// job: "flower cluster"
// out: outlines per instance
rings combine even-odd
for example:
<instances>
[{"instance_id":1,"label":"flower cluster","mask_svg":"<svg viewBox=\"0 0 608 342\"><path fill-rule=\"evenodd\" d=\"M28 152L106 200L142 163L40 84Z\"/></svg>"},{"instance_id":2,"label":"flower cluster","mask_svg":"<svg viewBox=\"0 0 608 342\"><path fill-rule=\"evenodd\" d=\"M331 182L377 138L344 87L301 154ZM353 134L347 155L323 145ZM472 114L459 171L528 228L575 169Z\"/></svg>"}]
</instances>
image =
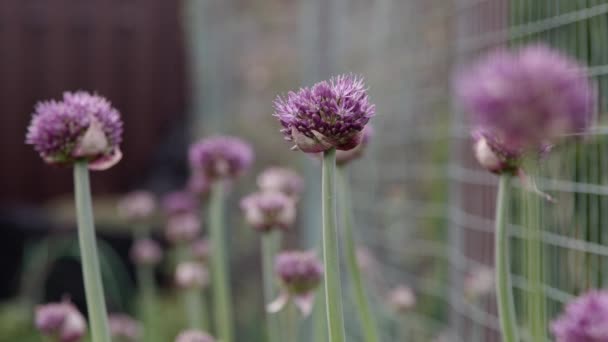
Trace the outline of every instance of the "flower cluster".
<instances>
[{"instance_id":1,"label":"flower cluster","mask_svg":"<svg viewBox=\"0 0 608 342\"><path fill-rule=\"evenodd\" d=\"M401 285L394 288L389 294L388 298L388 302L389 306L393 308L396 312L401 313L407 312L413 309L416 303L416 297L412 289L403 285Z\"/></svg>"},{"instance_id":2,"label":"flower cluster","mask_svg":"<svg viewBox=\"0 0 608 342\"><path fill-rule=\"evenodd\" d=\"M209 335L201 331L195 330L188 330L181 333L176 337L175 342L215 342L215 339Z\"/></svg>"},{"instance_id":3,"label":"flower cluster","mask_svg":"<svg viewBox=\"0 0 608 342\"><path fill-rule=\"evenodd\" d=\"M600 291L594 290L568 303L563 314L552 323L551 329L556 338L556 342L573 342L608 341L608 290Z\"/></svg>"},{"instance_id":4,"label":"flower cluster","mask_svg":"<svg viewBox=\"0 0 608 342\"><path fill-rule=\"evenodd\" d=\"M199 200L189 191L175 191L167 194L163 197L162 202L162 206L167 216L179 215L179 214L195 212L199 209Z\"/></svg>"},{"instance_id":5,"label":"flower cluster","mask_svg":"<svg viewBox=\"0 0 608 342\"><path fill-rule=\"evenodd\" d=\"M151 239L147 238L143 238L135 241L130 251L130 257L133 262L138 265L146 265L153 266L157 264L161 261L163 254L162 248L160 246L157 242Z\"/></svg>"},{"instance_id":6,"label":"flower cluster","mask_svg":"<svg viewBox=\"0 0 608 342\"><path fill-rule=\"evenodd\" d=\"M296 216L296 207L295 200L280 192L265 192L261 191L250 195L241 200L241 208L245 214L245 218L248 224L258 231L267 232L277 228L285 230L294 224Z\"/></svg>"},{"instance_id":7,"label":"flower cluster","mask_svg":"<svg viewBox=\"0 0 608 342\"><path fill-rule=\"evenodd\" d=\"M293 198L298 198L299 194L303 191L304 186L304 182L301 176L300 176L294 171L290 169L278 167L271 167L261 172L257 179L257 184L261 191L276 192L280 192Z\"/></svg>"},{"instance_id":8,"label":"flower cluster","mask_svg":"<svg viewBox=\"0 0 608 342\"><path fill-rule=\"evenodd\" d=\"M289 92L285 98L279 97L275 102L275 115L283 127L281 131L284 135L286 140L293 142L296 148L308 153L318 153L334 148L341 150L349 150L354 148L361 142L362 132L365 126L375 113L375 106L369 102L367 93L362 78L350 75L343 75L316 84L311 88L303 88L296 92Z\"/></svg>"},{"instance_id":9,"label":"flower cluster","mask_svg":"<svg viewBox=\"0 0 608 342\"><path fill-rule=\"evenodd\" d=\"M109 323L109 327L112 338L117 341L128 342L136 342L140 341L142 334L142 328L140 323L129 316L125 314L111 314L108 319Z\"/></svg>"},{"instance_id":10,"label":"flower cluster","mask_svg":"<svg viewBox=\"0 0 608 342\"><path fill-rule=\"evenodd\" d=\"M119 148L122 139L123 125L119 112L103 97L82 91L72 93L68 92L64 93L62 101L47 101L38 103L27 131L26 143L31 144L44 160L49 164L70 165L80 160L88 161L90 170L104 170L116 164L121 158L122 154Z\"/></svg>"},{"instance_id":11,"label":"flower cluster","mask_svg":"<svg viewBox=\"0 0 608 342\"><path fill-rule=\"evenodd\" d=\"M68 301L64 301L59 303L52 303L43 305L36 307L35 314L35 327L44 334L55 338L61 342L77 342L82 341L86 333L87 325L84 317L72 303Z\"/></svg>"},{"instance_id":12,"label":"flower cluster","mask_svg":"<svg viewBox=\"0 0 608 342\"><path fill-rule=\"evenodd\" d=\"M181 262L177 267L175 274L175 281L177 285L181 288L186 289L198 289L202 288L207 285L209 281L209 277L208 273L206 269L203 265L196 262Z\"/></svg>"},{"instance_id":13,"label":"flower cluster","mask_svg":"<svg viewBox=\"0 0 608 342\"><path fill-rule=\"evenodd\" d=\"M119 202L117 208L120 215L126 219L132 221L139 221L144 220L153 215L157 207L156 198L151 192L140 190L126 194Z\"/></svg>"},{"instance_id":14,"label":"flower cluster","mask_svg":"<svg viewBox=\"0 0 608 342\"><path fill-rule=\"evenodd\" d=\"M532 45L513 52L505 50L494 52L484 57L458 79L457 86L457 93L466 110L472 115L472 120L475 127L476 154L482 165L494 172L512 172L514 164L518 163L524 153L537 153L544 150L564 135L581 133L585 131L591 123L594 96L583 67L573 59L542 45Z\"/></svg>"},{"instance_id":15,"label":"flower cluster","mask_svg":"<svg viewBox=\"0 0 608 342\"><path fill-rule=\"evenodd\" d=\"M254 154L250 145L239 138L227 136L217 136L203 139L191 145L189 152L189 159L191 168L195 172L199 172L211 181L219 179L230 178L235 178L239 176L250 167L253 162Z\"/></svg>"},{"instance_id":16,"label":"flower cluster","mask_svg":"<svg viewBox=\"0 0 608 342\"><path fill-rule=\"evenodd\" d=\"M373 129L371 125L368 125L363 128L360 144L354 148L349 150L340 150L336 151L336 164L339 166L343 166L348 164L352 161L358 159L362 156L366 149L370 141L373 136Z\"/></svg>"},{"instance_id":17,"label":"flower cluster","mask_svg":"<svg viewBox=\"0 0 608 342\"><path fill-rule=\"evenodd\" d=\"M197 214L193 213L182 213L184 214L174 215L168 219L165 231L166 236L169 241L174 244L186 243L191 241L196 238L200 234L202 223Z\"/></svg>"}]
</instances>

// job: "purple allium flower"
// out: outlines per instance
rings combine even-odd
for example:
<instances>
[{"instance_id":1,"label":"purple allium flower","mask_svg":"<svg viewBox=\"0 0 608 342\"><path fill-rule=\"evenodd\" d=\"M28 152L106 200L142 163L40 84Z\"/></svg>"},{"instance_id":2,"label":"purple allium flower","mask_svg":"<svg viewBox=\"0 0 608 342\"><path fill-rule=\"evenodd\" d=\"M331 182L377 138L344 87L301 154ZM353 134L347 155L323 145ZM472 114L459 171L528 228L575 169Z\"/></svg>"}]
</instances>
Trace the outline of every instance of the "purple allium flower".
<instances>
[{"instance_id":1,"label":"purple allium flower","mask_svg":"<svg viewBox=\"0 0 608 342\"><path fill-rule=\"evenodd\" d=\"M457 82L457 93L466 110L471 113L474 126L484 134L487 140L490 136L493 143L489 146L500 151L508 151L517 158L524 152L535 153L554 143L558 138L566 134L583 133L591 123L594 95L584 69L577 61L543 45L532 45L513 52L505 50L494 52L482 58L469 70L461 75Z\"/></svg>"},{"instance_id":2,"label":"purple allium flower","mask_svg":"<svg viewBox=\"0 0 608 342\"><path fill-rule=\"evenodd\" d=\"M274 229L279 229L286 230L294 224L296 216L296 209L295 200L281 192L258 192L247 196L241 200L240 206L244 213L247 223L257 230L263 232L268 232Z\"/></svg>"},{"instance_id":3,"label":"purple allium flower","mask_svg":"<svg viewBox=\"0 0 608 342\"><path fill-rule=\"evenodd\" d=\"M227 136L217 136L203 139L191 145L189 152L189 159L191 167L195 172L200 172L206 176L210 181L226 178L235 178L239 176L244 172L252 165L254 157L253 151L250 145L239 138Z\"/></svg>"},{"instance_id":4,"label":"purple allium flower","mask_svg":"<svg viewBox=\"0 0 608 342\"><path fill-rule=\"evenodd\" d=\"M153 215L157 207L156 198L154 194L150 192L142 190L134 191L127 194L119 201L117 208L120 215L126 219L133 221L140 221L148 218Z\"/></svg>"},{"instance_id":5,"label":"purple allium flower","mask_svg":"<svg viewBox=\"0 0 608 342\"><path fill-rule=\"evenodd\" d=\"M195 240L191 245L191 250L192 256L195 260L204 264L207 263L211 254L211 246L209 240L202 238Z\"/></svg>"},{"instance_id":6,"label":"purple allium flower","mask_svg":"<svg viewBox=\"0 0 608 342\"><path fill-rule=\"evenodd\" d=\"M362 79L352 75L342 75L316 84L311 88L303 88L296 92L289 92L285 98L279 96L275 102L275 115L283 127L281 131L287 140L293 142L296 148L308 153L318 153L334 148L341 150L349 150L355 148L360 142L363 129L375 113L375 106L369 102L367 93Z\"/></svg>"},{"instance_id":7,"label":"purple allium flower","mask_svg":"<svg viewBox=\"0 0 608 342\"><path fill-rule=\"evenodd\" d=\"M195 289L202 288L208 284L209 278L208 272L206 268L201 264L196 262L181 262L177 267L175 274L175 280L178 287L186 289Z\"/></svg>"},{"instance_id":8,"label":"purple allium flower","mask_svg":"<svg viewBox=\"0 0 608 342\"><path fill-rule=\"evenodd\" d=\"M70 302L66 300L59 303L53 303L37 306L35 312L35 322L36 328L44 334L55 337L59 342L80 342L86 334L87 326L85 319L75 306Z\"/></svg>"},{"instance_id":9,"label":"purple allium flower","mask_svg":"<svg viewBox=\"0 0 608 342\"><path fill-rule=\"evenodd\" d=\"M188 330L181 333L176 337L175 342L215 342L216 340L208 334L201 331L195 330Z\"/></svg>"},{"instance_id":10,"label":"purple allium flower","mask_svg":"<svg viewBox=\"0 0 608 342\"><path fill-rule=\"evenodd\" d=\"M93 170L104 170L116 164L121 158L122 154L119 148L122 138L123 124L118 111L111 106L110 102L100 96L91 94L87 92L80 91L74 93L66 92L63 96L63 101L47 101L38 103L27 131L26 143L33 145L35 149L48 164L70 165L79 160L86 160L90 163L89 168Z\"/></svg>"},{"instance_id":11,"label":"purple allium flower","mask_svg":"<svg viewBox=\"0 0 608 342\"><path fill-rule=\"evenodd\" d=\"M176 244L189 242L198 237L201 231L202 223L197 214L193 213L185 213L181 214L175 215L169 217L166 226L165 233L168 240L172 243Z\"/></svg>"},{"instance_id":12,"label":"purple allium flower","mask_svg":"<svg viewBox=\"0 0 608 342\"><path fill-rule=\"evenodd\" d=\"M176 191L166 194L162 199L162 205L163 209L168 216L178 215L185 213L197 212L199 209L199 201L194 194L188 191Z\"/></svg>"},{"instance_id":13,"label":"purple allium flower","mask_svg":"<svg viewBox=\"0 0 608 342\"><path fill-rule=\"evenodd\" d=\"M401 285L391 290L388 296L388 302L389 306L393 308L397 312L402 313L407 312L413 309L416 303L416 297L412 289L406 286Z\"/></svg>"},{"instance_id":14,"label":"purple allium flower","mask_svg":"<svg viewBox=\"0 0 608 342\"><path fill-rule=\"evenodd\" d=\"M263 171L257 178L257 185L262 191L275 192L281 192L293 198L297 198L302 191L304 186L304 182L301 176L300 176L294 171L290 169L278 167L272 167Z\"/></svg>"},{"instance_id":15,"label":"purple allium flower","mask_svg":"<svg viewBox=\"0 0 608 342\"><path fill-rule=\"evenodd\" d=\"M556 338L556 342L608 342L608 290L592 290L567 304L562 315L552 322L551 329Z\"/></svg>"},{"instance_id":16,"label":"purple allium flower","mask_svg":"<svg viewBox=\"0 0 608 342\"><path fill-rule=\"evenodd\" d=\"M314 291L320 284L323 273L323 265L314 252L310 251L286 251L277 255L275 259L275 270L283 286L283 291L277 299L268 305L268 311L273 313L281 310L287 303L291 299L305 317L311 313L314 300Z\"/></svg>"},{"instance_id":17,"label":"purple allium flower","mask_svg":"<svg viewBox=\"0 0 608 342\"><path fill-rule=\"evenodd\" d=\"M365 151L369 142L373 136L373 129L371 125L367 125L362 132L361 143L354 148L350 150L338 150L336 153L336 164L340 166L346 165L352 161L361 157Z\"/></svg>"},{"instance_id":18,"label":"purple allium flower","mask_svg":"<svg viewBox=\"0 0 608 342\"><path fill-rule=\"evenodd\" d=\"M110 314L108 319L110 332L113 339L116 339L117 341L130 342L135 342L140 341L142 334L142 328L140 323L131 317L125 314Z\"/></svg>"},{"instance_id":19,"label":"purple allium flower","mask_svg":"<svg viewBox=\"0 0 608 342\"><path fill-rule=\"evenodd\" d=\"M140 265L148 265L152 266L157 264L161 261L163 254L162 248L160 246L157 242L151 239L147 238L143 238L135 241L131 248L130 253L130 257L133 263Z\"/></svg>"}]
</instances>

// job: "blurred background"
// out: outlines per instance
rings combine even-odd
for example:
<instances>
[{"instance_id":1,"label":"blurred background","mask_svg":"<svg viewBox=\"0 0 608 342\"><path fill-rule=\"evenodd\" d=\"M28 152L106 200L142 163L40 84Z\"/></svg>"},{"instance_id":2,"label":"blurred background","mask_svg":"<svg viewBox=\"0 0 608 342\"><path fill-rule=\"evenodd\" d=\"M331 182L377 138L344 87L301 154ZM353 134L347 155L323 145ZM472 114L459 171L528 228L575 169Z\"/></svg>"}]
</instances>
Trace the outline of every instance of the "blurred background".
<instances>
[{"instance_id":1,"label":"blurred background","mask_svg":"<svg viewBox=\"0 0 608 342\"><path fill-rule=\"evenodd\" d=\"M363 268L384 341L498 341L494 295L468 296L470 275L493 266L493 219L496 178L479 169L473 161L465 116L451 102L451 75L476 55L491 48L543 41L587 63L599 94L598 121L604 122L608 65L608 0L159 0L1 0L0 5L0 158L4 165L0 185L0 341L39 341L31 325L31 305L60 299L66 293L83 309L84 297L76 249L71 170L46 166L23 139L35 102L60 96L64 90L90 90L106 96L121 111L125 124L122 162L108 171L91 175L109 310L133 312L134 276L127 257L131 241L131 229L116 216L116 200L129 190L149 189L159 196L184 187L188 174L185 149L193 139L218 133L238 135L255 145L256 167L233 188L229 213L233 291L239 341L263 341L258 236L245 225L237 206L240 196L254 190L256 173L271 165L291 166L305 176L307 184L297 227L287 234L287 247L316 248L321 224L318 205L320 182L319 164L300 153L290 152L272 115L275 95L349 71L365 76L378 115L373 121L376 133L367 154L351 168L358 239ZM606 281L607 236L601 228L608 218L606 137L601 133L550 158L538 184L557 198L560 207L545 205L542 210L548 317L554 317L566 301L584 289L602 287ZM520 318L528 314L520 298L527 288L526 276L517 262L523 235L519 209L515 207L510 228L515 250L514 284ZM391 311L387 304L388 293L399 284L412 288L417 298L415 308L402 315ZM167 332L168 336L180 329L180 312L172 303L170 274L160 269L158 279L166 288ZM352 300L346 300L348 341L361 341Z\"/></svg>"}]
</instances>

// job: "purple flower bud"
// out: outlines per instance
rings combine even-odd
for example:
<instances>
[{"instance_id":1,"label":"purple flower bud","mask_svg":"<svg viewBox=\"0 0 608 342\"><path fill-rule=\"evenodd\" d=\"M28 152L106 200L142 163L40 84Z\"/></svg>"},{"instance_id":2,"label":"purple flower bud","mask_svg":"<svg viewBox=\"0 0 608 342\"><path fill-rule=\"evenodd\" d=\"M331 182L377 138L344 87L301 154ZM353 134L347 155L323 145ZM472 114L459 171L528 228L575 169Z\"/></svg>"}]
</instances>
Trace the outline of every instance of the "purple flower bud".
<instances>
[{"instance_id":1,"label":"purple flower bud","mask_svg":"<svg viewBox=\"0 0 608 342\"><path fill-rule=\"evenodd\" d=\"M192 255L195 260L204 264L208 262L211 252L211 245L207 239L200 238L192 243L191 247L191 251Z\"/></svg>"},{"instance_id":2,"label":"purple flower bud","mask_svg":"<svg viewBox=\"0 0 608 342\"><path fill-rule=\"evenodd\" d=\"M205 287L208 283L209 279L208 273L206 269L202 264L195 262L181 262L177 267L175 275L175 280L178 287L185 289L197 289Z\"/></svg>"},{"instance_id":3,"label":"purple flower bud","mask_svg":"<svg viewBox=\"0 0 608 342\"><path fill-rule=\"evenodd\" d=\"M257 230L263 232L268 232L274 229L281 229L286 230L294 224L296 216L296 210L295 201L291 198L284 194L279 192L257 192L242 199L240 206L244 213L247 223Z\"/></svg>"},{"instance_id":4,"label":"purple flower bud","mask_svg":"<svg viewBox=\"0 0 608 342\"><path fill-rule=\"evenodd\" d=\"M289 293L298 295L308 293L317 288L321 281L323 273L323 267L321 263L314 252L310 251L286 251L277 255L275 261L275 269L281 281Z\"/></svg>"},{"instance_id":5,"label":"purple flower bud","mask_svg":"<svg viewBox=\"0 0 608 342\"><path fill-rule=\"evenodd\" d=\"M189 160L192 169L205 175L211 181L218 179L232 178L236 178L246 171L250 167L253 162L254 155L251 146L239 138L227 136L216 136L201 140L191 145L189 153Z\"/></svg>"},{"instance_id":6,"label":"purple flower bud","mask_svg":"<svg viewBox=\"0 0 608 342\"><path fill-rule=\"evenodd\" d=\"M36 307L35 314L35 322L36 328L44 334L56 337L61 342L76 342L81 341L86 333L87 327L85 319L75 306L70 301L64 301L60 303L52 303L43 305Z\"/></svg>"},{"instance_id":7,"label":"purple flower bud","mask_svg":"<svg viewBox=\"0 0 608 342\"><path fill-rule=\"evenodd\" d=\"M137 191L134 191L124 196L119 202L117 207L119 214L127 220L136 221L144 220L153 215L157 207L156 199L153 193L146 191L141 190Z\"/></svg>"},{"instance_id":8,"label":"purple flower bud","mask_svg":"<svg viewBox=\"0 0 608 342\"><path fill-rule=\"evenodd\" d=\"M536 152L553 143L564 134L583 133L591 123L594 95L584 69L577 61L543 45L533 45L514 52L504 50L492 53L482 58L457 80L457 93L466 110L471 113L474 126L508 151Z\"/></svg>"},{"instance_id":9,"label":"purple flower bud","mask_svg":"<svg viewBox=\"0 0 608 342\"><path fill-rule=\"evenodd\" d=\"M346 165L352 161L357 159L361 157L366 149L369 142L373 136L373 129L371 125L369 125L364 127L361 138L361 143L352 149L344 151L345 150L340 150L336 151L336 164L340 166Z\"/></svg>"},{"instance_id":10,"label":"purple flower bud","mask_svg":"<svg viewBox=\"0 0 608 342\"><path fill-rule=\"evenodd\" d=\"M278 97L275 102L275 115L283 127L281 131L287 140L293 142L296 148L308 153L317 153L333 148L340 150L349 150L354 148L360 143L362 130L375 113L375 106L369 103L367 93L362 79L352 75L343 75L316 84L311 88L303 88L296 92L289 92L285 98Z\"/></svg>"},{"instance_id":11,"label":"purple flower bud","mask_svg":"<svg viewBox=\"0 0 608 342\"><path fill-rule=\"evenodd\" d=\"M125 314L110 314L108 320L109 318L109 327L112 338L119 341L130 342L135 342L140 341L142 334L142 328L140 323L129 316Z\"/></svg>"},{"instance_id":12,"label":"purple flower bud","mask_svg":"<svg viewBox=\"0 0 608 342\"><path fill-rule=\"evenodd\" d=\"M393 289L389 294L388 298L388 302L389 306L393 308L397 312L402 313L407 312L413 309L416 303L416 297L412 289L406 286L401 285Z\"/></svg>"},{"instance_id":13,"label":"purple flower bud","mask_svg":"<svg viewBox=\"0 0 608 342\"><path fill-rule=\"evenodd\" d=\"M271 167L262 172L257 179L257 184L260 189L265 192L281 192L293 198L297 198L302 191L304 186L304 180L296 172L290 169L275 167Z\"/></svg>"},{"instance_id":14,"label":"purple flower bud","mask_svg":"<svg viewBox=\"0 0 608 342\"><path fill-rule=\"evenodd\" d=\"M152 266L157 264L161 261L163 254L162 249L158 243L151 239L145 238L136 240L131 248L130 253L130 257L133 263L140 265L148 265Z\"/></svg>"},{"instance_id":15,"label":"purple flower bud","mask_svg":"<svg viewBox=\"0 0 608 342\"><path fill-rule=\"evenodd\" d=\"M201 231L202 224L197 214L191 213L184 213L182 214L174 215L168 218L166 229L165 231L167 239L172 243L176 244L189 242L198 237Z\"/></svg>"},{"instance_id":16,"label":"purple flower bud","mask_svg":"<svg viewBox=\"0 0 608 342\"><path fill-rule=\"evenodd\" d=\"M556 338L556 342L603 342L608 341L608 290L593 290L568 303L562 315L552 322L551 329Z\"/></svg>"},{"instance_id":17,"label":"purple flower bud","mask_svg":"<svg viewBox=\"0 0 608 342\"><path fill-rule=\"evenodd\" d=\"M81 91L73 93L67 92L63 94L63 101L49 101L37 103L26 137L26 143L31 144L44 160L49 164L70 165L79 160L86 160L90 163L89 168L93 170L104 170L116 164L121 158L122 154L119 148L122 138L123 125L118 111L112 107L110 103L102 97L85 92Z\"/></svg>"},{"instance_id":18,"label":"purple flower bud","mask_svg":"<svg viewBox=\"0 0 608 342\"><path fill-rule=\"evenodd\" d=\"M215 342L216 340L208 334L201 331L195 330L188 330L181 333L176 337L175 342Z\"/></svg>"},{"instance_id":19,"label":"purple flower bud","mask_svg":"<svg viewBox=\"0 0 608 342\"><path fill-rule=\"evenodd\" d=\"M199 200L191 192L187 191L175 191L165 195L162 200L162 205L163 209L168 216L171 216L185 213L189 213L198 211L199 207Z\"/></svg>"}]
</instances>

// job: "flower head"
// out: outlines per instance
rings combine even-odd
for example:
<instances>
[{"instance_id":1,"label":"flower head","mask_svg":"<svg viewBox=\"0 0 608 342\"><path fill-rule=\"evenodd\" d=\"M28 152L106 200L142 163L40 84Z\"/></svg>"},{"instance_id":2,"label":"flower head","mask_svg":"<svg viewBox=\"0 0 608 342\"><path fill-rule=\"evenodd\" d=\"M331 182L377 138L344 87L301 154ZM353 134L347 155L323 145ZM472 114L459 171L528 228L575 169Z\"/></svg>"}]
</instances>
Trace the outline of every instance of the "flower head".
<instances>
[{"instance_id":1,"label":"flower head","mask_svg":"<svg viewBox=\"0 0 608 342\"><path fill-rule=\"evenodd\" d=\"M85 160L89 162L89 168L93 170L104 170L116 164L122 157L119 147L122 139L123 124L118 111L103 97L82 91L72 93L68 92L64 93L62 101L48 101L38 103L27 131L26 143L33 145L35 149L48 164L70 165L79 160Z\"/></svg>"},{"instance_id":2,"label":"flower head","mask_svg":"<svg viewBox=\"0 0 608 342\"><path fill-rule=\"evenodd\" d=\"M290 169L278 167L272 167L263 171L257 178L257 185L262 191L275 192L281 192L293 198L297 198L302 191L304 186L304 182L301 176L300 176L294 171Z\"/></svg>"},{"instance_id":3,"label":"flower head","mask_svg":"<svg viewBox=\"0 0 608 342\"><path fill-rule=\"evenodd\" d=\"M201 221L197 214L191 213L182 213L184 214L174 215L169 217L165 231L167 239L172 243L176 244L189 242L196 238L200 233L202 225Z\"/></svg>"},{"instance_id":4,"label":"flower head","mask_svg":"<svg viewBox=\"0 0 608 342\"><path fill-rule=\"evenodd\" d=\"M312 305L314 301L314 291L320 284L323 273L323 267L320 261L314 252L308 251L287 251L277 255L275 261L275 270L283 286L283 290L280 296L273 302L268 305L268 312L279 312L291 298L295 304L305 316L309 315L312 310Z\"/></svg>"},{"instance_id":5,"label":"flower head","mask_svg":"<svg viewBox=\"0 0 608 342\"><path fill-rule=\"evenodd\" d=\"M153 214L157 207L156 198L153 193L143 190L139 190L128 193L120 200L117 206L119 214L126 219L133 221L138 221L145 220Z\"/></svg>"},{"instance_id":6,"label":"flower head","mask_svg":"<svg viewBox=\"0 0 608 342\"><path fill-rule=\"evenodd\" d=\"M136 264L141 265L148 265L152 266L157 264L161 261L163 254L162 248L160 246L157 242L151 239L146 238L136 240L131 248L130 253L130 257L132 261Z\"/></svg>"},{"instance_id":7,"label":"flower head","mask_svg":"<svg viewBox=\"0 0 608 342\"><path fill-rule=\"evenodd\" d=\"M35 322L36 328L44 334L55 337L59 342L80 342L86 334L87 326L85 319L75 306L70 301L64 301L59 303L52 303L43 305L36 307L35 314Z\"/></svg>"},{"instance_id":8,"label":"flower head","mask_svg":"<svg viewBox=\"0 0 608 342\"><path fill-rule=\"evenodd\" d=\"M492 53L484 57L458 79L457 92L466 110L471 113L474 126L483 132L486 139L492 141L490 147L500 151L508 151L510 155L518 157L521 153L528 152L537 153L564 135L584 132L591 123L592 107L594 97L584 69L577 61L543 45L532 45L513 52L504 50Z\"/></svg>"},{"instance_id":9,"label":"flower head","mask_svg":"<svg viewBox=\"0 0 608 342\"><path fill-rule=\"evenodd\" d=\"M175 342L215 342L216 340L208 334L201 331L195 330L188 330L181 333L176 337Z\"/></svg>"},{"instance_id":10,"label":"flower head","mask_svg":"<svg viewBox=\"0 0 608 342\"><path fill-rule=\"evenodd\" d=\"M278 97L275 102L275 115L283 127L281 131L287 140L293 142L296 148L308 153L317 153L333 148L340 150L349 150L355 148L360 142L363 129L375 113L375 106L369 102L367 93L362 79L352 75L343 75L316 84L311 88L303 88L296 92L289 92L285 98Z\"/></svg>"},{"instance_id":11,"label":"flower head","mask_svg":"<svg viewBox=\"0 0 608 342\"><path fill-rule=\"evenodd\" d=\"M202 288L207 285L209 280L209 276L206 268L202 264L195 262L181 262L177 267L175 275L175 279L176 283L180 288L189 289L193 289Z\"/></svg>"},{"instance_id":12,"label":"flower head","mask_svg":"<svg viewBox=\"0 0 608 342\"><path fill-rule=\"evenodd\" d=\"M109 327L112 338L118 341L131 342L135 342L140 341L142 334L142 328L140 323L129 316L125 314L110 314L108 319L109 321Z\"/></svg>"},{"instance_id":13,"label":"flower head","mask_svg":"<svg viewBox=\"0 0 608 342\"><path fill-rule=\"evenodd\" d=\"M601 342L608 341L608 291L604 290L593 290L567 304L564 313L554 321L552 322L551 329L556 338L556 342Z\"/></svg>"},{"instance_id":14,"label":"flower head","mask_svg":"<svg viewBox=\"0 0 608 342\"><path fill-rule=\"evenodd\" d=\"M198 211L199 201L192 193L188 191L175 191L167 194L163 197L162 202L162 206L165 212L169 216L176 215Z\"/></svg>"},{"instance_id":15,"label":"flower head","mask_svg":"<svg viewBox=\"0 0 608 342\"><path fill-rule=\"evenodd\" d=\"M251 146L239 138L227 136L216 136L203 139L191 145L189 152L189 159L191 168L196 172L200 172L204 175L211 181L218 179L231 178L235 178L239 176L249 168L253 162L254 155Z\"/></svg>"},{"instance_id":16,"label":"flower head","mask_svg":"<svg viewBox=\"0 0 608 342\"><path fill-rule=\"evenodd\" d=\"M403 313L412 310L416 303L416 297L412 289L406 286L400 285L393 289L389 294L388 299L388 303L396 312Z\"/></svg>"},{"instance_id":17,"label":"flower head","mask_svg":"<svg viewBox=\"0 0 608 342\"><path fill-rule=\"evenodd\" d=\"M336 164L340 166L346 165L352 161L357 159L361 157L365 151L370 141L373 136L373 129L371 125L367 125L362 132L361 141L359 145L354 148L350 150L340 150L336 151Z\"/></svg>"},{"instance_id":18,"label":"flower head","mask_svg":"<svg viewBox=\"0 0 608 342\"><path fill-rule=\"evenodd\" d=\"M286 230L294 224L296 216L296 208L294 200L281 192L257 192L242 199L240 206L244 213L247 223L257 230L263 232L267 232L273 229L281 229Z\"/></svg>"}]
</instances>

